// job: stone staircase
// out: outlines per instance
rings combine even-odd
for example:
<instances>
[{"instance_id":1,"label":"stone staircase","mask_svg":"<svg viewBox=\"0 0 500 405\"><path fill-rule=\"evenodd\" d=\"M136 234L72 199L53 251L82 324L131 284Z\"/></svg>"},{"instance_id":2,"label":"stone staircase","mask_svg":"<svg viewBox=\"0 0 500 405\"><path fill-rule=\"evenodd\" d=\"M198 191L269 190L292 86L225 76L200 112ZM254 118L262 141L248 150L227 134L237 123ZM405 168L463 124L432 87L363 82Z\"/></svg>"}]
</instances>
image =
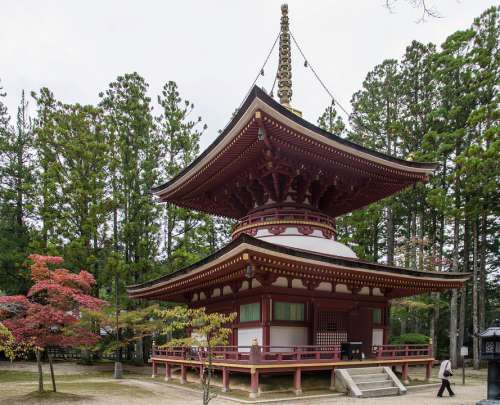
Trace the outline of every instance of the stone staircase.
<instances>
[{"instance_id":1,"label":"stone staircase","mask_svg":"<svg viewBox=\"0 0 500 405\"><path fill-rule=\"evenodd\" d=\"M336 370L336 380L337 390L345 392L350 396L359 397L376 397L402 395L407 393L406 389L389 367L365 367L363 368L345 368Z\"/></svg>"}]
</instances>

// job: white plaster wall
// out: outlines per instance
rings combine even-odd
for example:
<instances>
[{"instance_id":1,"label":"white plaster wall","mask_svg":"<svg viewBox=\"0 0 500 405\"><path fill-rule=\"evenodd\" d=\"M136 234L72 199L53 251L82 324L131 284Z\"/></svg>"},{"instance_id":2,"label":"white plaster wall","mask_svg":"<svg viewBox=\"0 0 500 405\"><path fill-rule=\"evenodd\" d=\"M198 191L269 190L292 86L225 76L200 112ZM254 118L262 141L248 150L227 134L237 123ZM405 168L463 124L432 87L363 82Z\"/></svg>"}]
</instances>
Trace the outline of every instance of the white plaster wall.
<instances>
[{"instance_id":1,"label":"white plaster wall","mask_svg":"<svg viewBox=\"0 0 500 405\"><path fill-rule=\"evenodd\" d=\"M281 351L290 350L286 347L291 346L302 346L308 344L308 327L278 326L270 326L270 346L278 346L271 349L271 351Z\"/></svg>"},{"instance_id":2,"label":"white plaster wall","mask_svg":"<svg viewBox=\"0 0 500 405\"><path fill-rule=\"evenodd\" d=\"M303 284L301 280L302 279L293 279L292 282L292 288L302 289L306 289L306 288Z\"/></svg>"},{"instance_id":3,"label":"white plaster wall","mask_svg":"<svg viewBox=\"0 0 500 405\"><path fill-rule=\"evenodd\" d=\"M335 287L335 292L344 293L351 293L348 289L346 285L344 284L337 284Z\"/></svg>"},{"instance_id":4,"label":"white plaster wall","mask_svg":"<svg viewBox=\"0 0 500 405\"><path fill-rule=\"evenodd\" d=\"M252 339L257 338L258 345L262 345L263 339L263 334L262 327L256 327L252 328L238 328L238 346L252 346ZM250 351L249 348L243 348L239 351L246 352Z\"/></svg>"},{"instance_id":5,"label":"white plaster wall","mask_svg":"<svg viewBox=\"0 0 500 405\"><path fill-rule=\"evenodd\" d=\"M284 287L288 287L288 282L287 278L283 277L278 277L276 281L273 284L273 286Z\"/></svg>"},{"instance_id":6,"label":"white plaster wall","mask_svg":"<svg viewBox=\"0 0 500 405\"><path fill-rule=\"evenodd\" d=\"M230 286L224 286L223 289L223 295L228 295L232 294L232 290Z\"/></svg>"},{"instance_id":7,"label":"white plaster wall","mask_svg":"<svg viewBox=\"0 0 500 405\"><path fill-rule=\"evenodd\" d=\"M369 287L365 286L358 292L358 294L363 295L369 295L370 291Z\"/></svg>"},{"instance_id":8,"label":"white plaster wall","mask_svg":"<svg viewBox=\"0 0 500 405\"><path fill-rule=\"evenodd\" d=\"M330 292L331 290L331 283L327 282L321 282L316 289L317 290L321 291L325 291Z\"/></svg>"}]
</instances>

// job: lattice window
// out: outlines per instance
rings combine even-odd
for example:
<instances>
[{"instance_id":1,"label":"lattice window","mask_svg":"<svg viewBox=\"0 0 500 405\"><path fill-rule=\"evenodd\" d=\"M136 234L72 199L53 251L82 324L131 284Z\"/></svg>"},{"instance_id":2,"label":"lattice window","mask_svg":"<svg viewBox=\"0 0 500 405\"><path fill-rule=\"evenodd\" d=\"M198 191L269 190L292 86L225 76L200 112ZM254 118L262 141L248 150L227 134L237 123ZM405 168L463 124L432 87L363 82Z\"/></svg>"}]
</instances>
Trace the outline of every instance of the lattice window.
<instances>
[{"instance_id":1,"label":"lattice window","mask_svg":"<svg viewBox=\"0 0 500 405\"><path fill-rule=\"evenodd\" d=\"M348 341L347 322L347 313L334 311L319 311L318 316L318 321L316 333L316 345L338 345L344 342Z\"/></svg>"}]
</instances>

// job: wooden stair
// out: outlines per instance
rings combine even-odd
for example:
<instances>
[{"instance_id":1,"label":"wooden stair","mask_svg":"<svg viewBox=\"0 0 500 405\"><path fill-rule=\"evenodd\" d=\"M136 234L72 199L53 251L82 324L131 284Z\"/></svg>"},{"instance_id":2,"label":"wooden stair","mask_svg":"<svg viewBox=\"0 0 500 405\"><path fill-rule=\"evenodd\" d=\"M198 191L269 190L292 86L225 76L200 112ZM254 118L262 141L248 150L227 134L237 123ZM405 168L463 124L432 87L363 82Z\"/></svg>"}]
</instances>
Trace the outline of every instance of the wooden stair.
<instances>
[{"instance_id":1,"label":"wooden stair","mask_svg":"<svg viewBox=\"0 0 500 405\"><path fill-rule=\"evenodd\" d=\"M393 396L406 394L406 389L389 367L365 367L363 368L345 368L336 370L336 378L337 390L346 392L348 395L356 397L372 397Z\"/></svg>"}]
</instances>

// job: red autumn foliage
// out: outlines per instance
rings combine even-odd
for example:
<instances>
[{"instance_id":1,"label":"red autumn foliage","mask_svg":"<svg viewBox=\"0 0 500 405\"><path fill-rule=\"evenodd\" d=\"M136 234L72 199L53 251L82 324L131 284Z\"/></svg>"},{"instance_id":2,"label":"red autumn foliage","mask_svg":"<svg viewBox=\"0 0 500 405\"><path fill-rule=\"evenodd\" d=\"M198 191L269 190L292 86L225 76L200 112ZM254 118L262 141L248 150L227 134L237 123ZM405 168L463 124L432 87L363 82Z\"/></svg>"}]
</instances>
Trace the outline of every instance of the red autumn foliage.
<instances>
[{"instance_id":1,"label":"red autumn foliage","mask_svg":"<svg viewBox=\"0 0 500 405\"><path fill-rule=\"evenodd\" d=\"M79 310L83 308L97 310L105 306L105 301L91 296L90 291L96 280L91 274L83 270L76 274L61 268L51 270L49 266L60 265L64 260L60 257L33 255L28 257L34 262L31 266L31 276L34 283L27 295L7 296L0 297L0 319L3 323L12 333L18 344L35 346L40 348L53 347L71 347L94 344L98 340L98 336L82 328L78 328Z\"/></svg>"}]
</instances>

